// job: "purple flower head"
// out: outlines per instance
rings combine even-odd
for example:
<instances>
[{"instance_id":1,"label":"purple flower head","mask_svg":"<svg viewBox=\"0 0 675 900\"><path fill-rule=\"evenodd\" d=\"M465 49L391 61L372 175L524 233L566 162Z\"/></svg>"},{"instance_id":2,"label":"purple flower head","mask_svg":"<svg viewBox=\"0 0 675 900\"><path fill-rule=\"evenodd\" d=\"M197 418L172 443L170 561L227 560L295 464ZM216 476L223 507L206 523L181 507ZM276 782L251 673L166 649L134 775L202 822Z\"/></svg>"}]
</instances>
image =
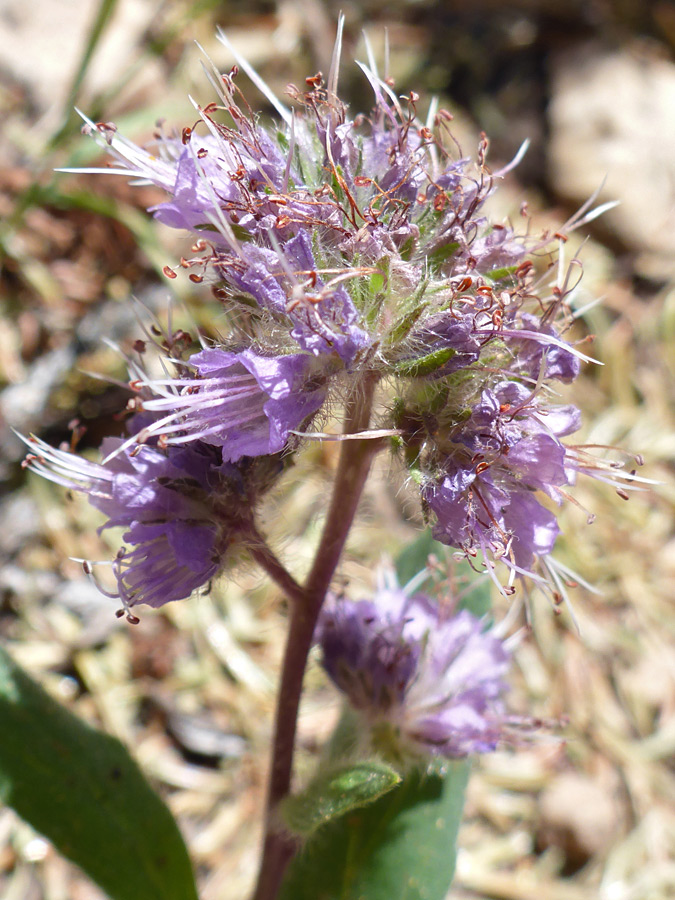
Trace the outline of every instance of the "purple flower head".
<instances>
[{"instance_id":1,"label":"purple flower head","mask_svg":"<svg viewBox=\"0 0 675 900\"><path fill-rule=\"evenodd\" d=\"M504 733L506 721L502 699L507 687L504 680L510 658L502 642L484 627L484 623L466 611L450 614L423 594L410 596L395 584L380 586L372 600L355 602L341 598L331 598L322 611L316 635L322 650L325 670L353 707L363 715L380 750L395 747L396 755L461 757L494 750Z\"/></svg>"},{"instance_id":2,"label":"purple flower head","mask_svg":"<svg viewBox=\"0 0 675 900\"><path fill-rule=\"evenodd\" d=\"M202 441L220 449L224 460L259 459L291 447L289 437L331 399L356 395L364 383L384 385L372 430L391 435L433 521L436 538L467 553L502 559L515 576L547 566L559 530L551 504L561 503L578 472L609 480L618 477L613 466L562 440L580 427L577 409L547 403L553 382L572 382L588 357L568 339L578 260L564 266L565 236L596 215L586 206L557 233L537 235L529 222L519 235L509 220L493 221L487 204L499 181L521 158L494 172L488 164L488 139L481 135L474 159L460 151L450 131L451 114L432 103L423 115L417 93L402 94L378 74L374 60L360 67L372 91L371 111L353 116L338 95L342 18L329 74L307 78L302 89L289 85L292 110L280 101L236 51L237 67L212 81L218 96L198 110L198 122L178 135L159 136L148 150L133 145L108 125L87 121L87 128L117 163L113 168L83 169L134 176L166 191L167 199L152 210L160 222L191 232L192 250L180 261L194 282L206 281L225 305L232 328L225 345L195 354L173 380L140 379L139 407L156 417L129 442L149 440L170 448ZM279 121L269 127L249 108L237 80L242 69L277 111ZM169 278L180 268L165 268Z\"/></svg>"},{"instance_id":3,"label":"purple flower head","mask_svg":"<svg viewBox=\"0 0 675 900\"><path fill-rule=\"evenodd\" d=\"M487 558L494 557L502 560L522 574L531 572L534 556L543 557L551 552L559 531L555 515L544 507L525 489L514 484L507 487L496 484L490 475L476 476L474 472L449 468L440 480L426 485L423 494L425 501L437 520L433 530L434 537L441 542L463 549L471 556L479 549Z\"/></svg>"},{"instance_id":4,"label":"purple flower head","mask_svg":"<svg viewBox=\"0 0 675 900\"><path fill-rule=\"evenodd\" d=\"M510 228L499 226L472 241L463 252L463 256L470 260L473 268L487 273L507 267L516 267L527 254L527 248L523 241L516 238ZM488 227L488 220L483 220L483 227Z\"/></svg>"},{"instance_id":5,"label":"purple flower head","mask_svg":"<svg viewBox=\"0 0 675 900\"><path fill-rule=\"evenodd\" d=\"M527 248L508 225L493 224L480 212L494 185L485 163L487 141L481 141L477 163L455 156L456 145L445 133L450 116L442 110L424 121L418 117L416 93L401 99L371 66L360 66L373 92L374 106L368 116L351 117L337 94L339 55L336 51L329 76L307 79L307 90L288 87L297 109L287 110L243 60L241 64L279 112L282 122L267 130L242 100L235 69L218 80L219 101L199 108L199 126L183 129L182 138L161 135L147 152L110 130L87 121L87 126L117 162L114 172L136 175L163 188L170 196L152 211L165 225L190 231L197 237L192 256L181 265L197 268L192 280L208 279L230 305L258 306L261 321L284 327L298 349L316 356L336 355L349 371L376 358L385 372L390 363L429 351L424 342L452 298L451 278L471 271L477 289L495 268L519 264ZM397 346L410 333L400 325L412 314L419 331L409 346ZM408 308L418 292L424 308L420 317ZM467 344L475 322L468 316L463 324ZM450 369L474 361L466 352ZM427 279L429 298L419 288Z\"/></svg>"},{"instance_id":6,"label":"purple flower head","mask_svg":"<svg viewBox=\"0 0 675 900\"><path fill-rule=\"evenodd\" d=\"M578 427L578 411L572 406L549 407L539 403L532 391L515 382L501 382L492 390L485 390L471 412L471 416L452 430L448 455L439 461L442 471L423 485L423 499L435 517L434 536L442 542L462 549L471 556L480 550L486 558L499 558L519 574L531 572L535 560L551 553L559 531L555 514L539 502L535 495L539 491L559 503L562 497L560 488L573 480L567 461L567 451L559 437Z\"/></svg>"},{"instance_id":7,"label":"purple flower head","mask_svg":"<svg viewBox=\"0 0 675 900\"><path fill-rule=\"evenodd\" d=\"M318 356L336 353L347 365L351 364L357 354L368 347L371 341L366 331L357 324L358 313L342 282L346 273L338 273L335 277L324 279L315 260L308 231L301 231L273 252L252 245L242 248L243 257L254 264L251 268L234 267L230 270L225 269L226 277L236 286L250 293L261 306L286 319L291 328L290 335L303 350Z\"/></svg>"},{"instance_id":8,"label":"purple flower head","mask_svg":"<svg viewBox=\"0 0 675 900\"><path fill-rule=\"evenodd\" d=\"M137 603L158 607L170 601L185 598L206 584L221 570L228 547L244 528L247 498L241 495L241 485L223 460L218 449L197 441L186 448L169 448L168 453L146 444L119 452L124 442L118 438L106 438L101 448L106 457L99 465L69 452L55 449L34 437L27 441L31 450L26 463L32 470L63 486L86 495L90 503L106 515L107 520L99 530L116 527L124 528L123 543L111 564L117 587L115 593L103 592L119 600L127 614Z\"/></svg>"},{"instance_id":9,"label":"purple flower head","mask_svg":"<svg viewBox=\"0 0 675 900\"><path fill-rule=\"evenodd\" d=\"M249 350L231 353L214 346L191 356L185 364L195 371L185 376L159 380L148 379L134 382L137 389L150 394L150 399L142 399L143 408L158 417L134 437L139 442L160 437L165 445L182 445L199 440L222 448L222 460L235 461L244 456L258 456L276 453L284 448L290 433L318 410L326 396L326 375L319 370L313 376L314 360L306 354L266 357Z\"/></svg>"}]
</instances>

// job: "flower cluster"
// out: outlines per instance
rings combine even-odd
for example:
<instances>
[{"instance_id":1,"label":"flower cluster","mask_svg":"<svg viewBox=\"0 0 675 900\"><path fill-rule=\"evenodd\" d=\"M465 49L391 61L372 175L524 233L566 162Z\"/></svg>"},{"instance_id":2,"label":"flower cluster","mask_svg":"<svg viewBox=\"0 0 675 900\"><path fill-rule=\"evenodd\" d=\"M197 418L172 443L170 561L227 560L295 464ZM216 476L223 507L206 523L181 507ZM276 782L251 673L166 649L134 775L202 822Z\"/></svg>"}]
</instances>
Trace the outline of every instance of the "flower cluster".
<instances>
[{"instance_id":1,"label":"flower cluster","mask_svg":"<svg viewBox=\"0 0 675 900\"><path fill-rule=\"evenodd\" d=\"M182 267L195 284L206 280L222 303L230 329L220 341L192 354L173 354L173 370L160 379L136 371L130 383L142 421L115 452L134 470L142 496L163 463L173 470L180 453L214 456L199 484L210 494L223 477L221 467L298 449L312 418L336 407L329 399L357 393L365 380L383 385L378 434L388 433L415 481L437 538L473 557L480 551L488 568L501 559L515 578L546 564L559 530L550 501L558 504L579 470L607 475L608 467L562 441L580 425L577 410L550 402L556 382L572 382L585 355L561 336L570 323L568 278L551 276L550 238L519 237L510 224L490 222L482 209L498 177L486 166L487 139L481 138L476 161L460 155L450 132L451 114L433 107L421 122L417 95L397 96L390 81L379 78L373 63L361 66L375 98L372 113L351 118L337 91L341 39L339 34L330 74L308 77L303 90L290 86L293 111L280 102L243 60L241 64L277 110L281 121L266 128L252 112L238 86L238 65L225 75L212 71L217 100L197 109L199 119L179 136L158 133L152 146L144 150L119 135L114 125L87 121L86 128L116 160L112 166L79 171L122 173L163 188L169 197L152 210L160 223L193 233L192 255L164 271L172 279ZM134 544L119 595L160 603L139 522L105 506L104 512L129 527L126 540ZM115 485L118 472L105 463L106 476L87 468L79 487L96 503L100 482ZM204 558L164 596L171 599L214 573ZM71 471L77 465L43 449L42 473ZM223 553L222 524L205 544L210 559ZM167 492L149 491L146 513L153 522L152 504ZM195 522L194 498L179 494ZM165 528L162 547L180 545ZM200 514L213 521L212 496Z\"/></svg>"},{"instance_id":2,"label":"flower cluster","mask_svg":"<svg viewBox=\"0 0 675 900\"><path fill-rule=\"evenodd\" d=\"M122 603L119 615L126 614L130 621L137 621L131 610L138 602L157 607L175 599L182 599L209 582L222 569L230 546L246 535L254 542L250 516L254 485L263 486L259 473L253 474L250 467L239 467L224 460L220 449L198 440L187 447L162 449L146 444L130 449L121 438L107 438L100 449L105 456L103 463L94 463L65 449L55 449L36 438L30 438L26 465L41 475L71 490L85 494L91 504L105 514L107 520L100 530L115 527L124 528L123 542L111 565L117 589L112 593L99 584L99 590ZM91 574L91 565L85 562L85 570Z\"/></svg>"},{"instance_id":3,"label":"flower cluster","mask_svg":"<svg viewBox=\"0 0 675 900\"><path fill-rule=\"evenodd\" d=\"M421 593L409 595L386 571L372 599L355 602L342 598L331 598L322 610L317 632L326 672L365 721L373 749L392 757L413 759L426 756L460 757L493 751L501 739L507 736L512 719L506 715L503 701L510 658L504 643L477 618L465 610L453 613Z\"/></svg>"},{"instance_id":4,"label":"flower cluster","mask_svg":"<svg viewBox=\"0 0 675 900\"><path fill-rule=\"evenodd\" d=\"M181 362L192 337L182 330L162 335L156 327L148 336L173 364L192 373L192 378L154 379L146 371L147 342L136 341L137 359L128 359L132 396L128 403L125 437L108 437L101 444L102 463L95 463L75 453L74 446L55 449L36 437L24 439L30 449L23 466L72 491L82 493L107 519L100 529L123 528L123 543L111 563L116 588L112 593L97 580L100 591L121 602L120 614L136 622L132 608L140 603L156 607L173 600L182 599L204 586L222 570L234 545L255 547L259 542L253 516L256 504L284 470L280 451L288 436L289 421L296 426L319 405L312 392L293 395L294 380L303 376L288 356L272 362L244 352L234 359L217 348L205 349ZM191 426L195 406L219 425L208 429L203 421L196 434ZM232 388L225 398L210 386L215 377ZM171 428L177 417L183 422L180 429ZM73 446L82 434L75 428ZM90 563L84 562L86 572L94 574ZM198 389L191 389L196 378L200 378ZM236 417L237 428L227 427Z\"/></svg>"},{"instance_id":5,"label":"flower cluster","mask_svg":"<svg viewBox=\"0 0 675 900\"><path fill-rule=\"evenodd\" d=\"M267 357L248 349L233 353L214 346L192 355L187 361L190 371L183 377L153 379L143 375L133 381L134 391L143 391L142 409L159 415L131 441L144 442L151 436L160 438L165 446L203 441L221 448L224 460L235 461L243 457L256 457L278 452L284 448L291 432L317 411L325 398L325 380L311 376L312 358L301 353Z\"/></svg>"}]
</instances>

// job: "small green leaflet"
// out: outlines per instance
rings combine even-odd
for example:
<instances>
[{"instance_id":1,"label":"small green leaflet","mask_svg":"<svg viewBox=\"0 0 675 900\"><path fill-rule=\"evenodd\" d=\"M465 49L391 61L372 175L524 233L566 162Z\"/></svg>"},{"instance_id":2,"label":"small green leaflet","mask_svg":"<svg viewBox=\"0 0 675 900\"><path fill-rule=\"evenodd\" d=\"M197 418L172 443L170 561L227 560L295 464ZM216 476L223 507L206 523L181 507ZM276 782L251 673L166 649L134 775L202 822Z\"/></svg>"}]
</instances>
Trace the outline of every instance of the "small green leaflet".
<instances>
[{"instance_id":1,"label":"small green leaflet","mask_svg":"<svg viewBox=\"0 0 675 900\"><path fill-rule=\"evenodd\" d=\"M281 814L290 830L303 837L308 837L318 828L326 823L376 800L400 783L401 777L393 768L379 761L368 761L337 767L318 775L302 793L287 798L282 805Z\"/></svg>"},{"instance_id":2,"label":"small green leaflet","mask_svg":"<svg viewBox=\"0 0 675 900\"><path fill-rule=\"evenodd\" d=\"M455 356L456 352L453 348L443 348L426 355L420 358L400 361L393 364L393 368L396 375L403 377L422 377L433 373L439 369Z\"/></svg>"},{"instance_id":3,"label":"small green leaflet","mask_svg":"<svg viewBox=\"0 0 675 900\"><path fill-rule=\"evenodd\" d=\"M407 774L402 783L370 805L360 808L321 828L292 861L282 887L280 900L444 900L454 875L457 836L470 764L463 760L435 765L433 773L413 771Z\"/></svg>"}]
</instances>

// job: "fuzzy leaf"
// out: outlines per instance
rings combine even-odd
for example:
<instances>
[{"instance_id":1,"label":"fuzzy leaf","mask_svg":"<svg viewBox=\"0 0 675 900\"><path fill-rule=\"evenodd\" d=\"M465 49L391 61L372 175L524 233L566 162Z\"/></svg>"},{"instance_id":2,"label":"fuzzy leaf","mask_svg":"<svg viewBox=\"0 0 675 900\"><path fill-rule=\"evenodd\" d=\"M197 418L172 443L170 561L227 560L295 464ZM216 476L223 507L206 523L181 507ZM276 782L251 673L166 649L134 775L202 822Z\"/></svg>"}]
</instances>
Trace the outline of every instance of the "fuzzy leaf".
<instances>
[{"instance_id":1,"label":"fuzzy leaf","mask_svg":"<svg viewBox=\"0 0 675 900\"><path fill-rule=\"evenodd\" d=\"M371 294L376 295L383 290L385 279L384 273L380 271L376 271L371 276L369 280L369 286Z\"/></svg>"},{"instance_id":2,"label":"fuzzy leaf","mask_svg":"<svg viewBox=\"0 0 675 900\"><path fill-rule=\"evenodd\" d=\"M394 345L403 340L407 337L423 314L429 306L429 302L425 301L420 303L395 323L387 337L387 344Z\"/></svg>"},{"instance_id":3,"label":"fuzzy leaf","mask_svg":"<svg viewBox=\"0 0 675 900\"><path fill-rule=\"evenodd\" d=\"M444 900L454 873L456 853L455 844L463 807L464 791L469 772L468 761L454 761L435 766L432 774L411 772L400 785L373 803L321 828L290 864L279 900Z\"/></svg>"},{"instance_id":4,"label":"fuzzy leaf","mask_svg":"<svg viewBox=\"0 0 675 900\"><path fill-rule=\"evenodd\" d=\"M435 372L453 358L456 352L453 348L443 348L432 352L423 357L416 359L404 360L393 364L394 371L398 376L405 377L421 377L426 376Z\"/></svg>"},{"instance_id":5,"label":"fuzzy leaf","mask_svg":"<svg viewBox=\"0 0 675 900\"><path fill-rule=\"evenodd\" d=\"M494 281L502 280L515 272L518 266L507 266L503 267L497 268L487 273L487 277Z\"/></svg>"},{"instance_id":6,"label":"fuzzy leaf","mask_svg":"<svg viewBox=\"0 0 675 900\"><path fill-rule=\"evenodd\" d=\"M61 853L77 864L115 900L198 900L191 865L180 833L168 809L150 786L120 741L94 730L63 708L31 680L0 648L0 799L51 841Z\"/></svg>"},{"instance_id":7,"label":"fuzzy leaf","mask_svg":"<svg viewBox=\"0 0 675 900\"><path fill-rule=\"evenodd\" d=\"M286 798L280 813L289 829L301 836L308 837L321 826L332 820L375 801L400 783L401 777L393 768L379 761L369 761L339 767L319 774L302 793Z\"/></svg>"},{"instance_id":8,"label":"fuzzy leaf","mask_svg":"<svg viewBox=\"0 0 675 900\"><path fill-rule=\"evenodd\" d=\"M438 268L450 258L454 255L455 251L459 248L459 244L455 242L450 242L439 247L433 251L428 256L428 260L434 267Z\"/></svg>"}]
</instances>

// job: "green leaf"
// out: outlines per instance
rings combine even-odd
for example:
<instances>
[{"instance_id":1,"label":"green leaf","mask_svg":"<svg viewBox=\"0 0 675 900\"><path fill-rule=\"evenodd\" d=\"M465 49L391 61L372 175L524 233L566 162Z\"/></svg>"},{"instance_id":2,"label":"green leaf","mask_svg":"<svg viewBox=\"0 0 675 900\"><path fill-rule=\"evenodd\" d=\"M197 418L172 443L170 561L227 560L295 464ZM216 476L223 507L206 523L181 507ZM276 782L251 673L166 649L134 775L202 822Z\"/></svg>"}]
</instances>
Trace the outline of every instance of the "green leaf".
<instances>
[{"instance_id":1,"label":"green leaf","mask_svg":"<svg viewBox=\"0 0 675 900\"><path fill-rule=\"evenodd\" d=\"M469 773L469 763L465 761L445 762L432 773L411 772L400 785L373 803L321 828L291 863L281 890L280 900L444 900L452 880L456 857L456 839L462 812L465 788Z\"/></svg>"},{"instance_id":2,"label":"green leaf","mask_svg":"<svg viewBox=\"0 0 675 900\"><path fill-rule=\"evenodd\" d=\"M494 281L502 280L515 272L518 267L516 266L509 266L497 268L487 273L487 277Z\"/></svg>"},{"instance_id":3,"label":"green leaf","mask_svg":"<svg viewBox=\"0 0 675 900\"><path fill-rule=\"evenodd\" d=\"M197 900L191 865L181 835L169 810L151 788L123 745L113 737L95 731L55 702L12 661L0 646L0 798L53 843L61 853L77 864L115 900Z\"/></svg>"},{"instance_id":4,"label":"green leaf","mask_svg":"<svg viewBox=\"0 0 675 900\"><path fill-rule=\"evenodd\" d=\"M396 322L387 336L385 341L389 345L394 345L407 337L430 304L426 301L419 304Z\"/></svg>"},{"instance_id":5,"label":"green leaf","mask_svg":"<svg viewBox=\"0 0 675 900\"><path fill-rule=\"evenodd\" d=\"M332 820L375 801L401 782L400 775L387 764L375 760L344 765L319 774L302 793L286 798L282 806L281 813L285 823L292 831L307 838L321 826Z\"/></svg>"},{"instance_id":6,"label":"green leaf","mask_svg":"<svg viewBox=\"0 0 675 900\"><path fill-rule=\"evenodd\" d=\"M369 283L370 294L375 295L380 293L384 287L385 277L384 273L380 271L376 271L370 276Z\"/></svg>"},{"instance_id":7,"label":"green leaf","mask_svg":"<svg viewBox=\"0 0 675 900\"><path fill-rule=\"evenodd\" d=\"M451 242L436 248L428 257L429 262L436 268L442 266L448 259L452 257L455 252L459 247L458 242Z\"/></svg>"},{"instance_id":8,"label":"green leaf","mask_svg":"<svg viewBox=\"0 0 675 900\"><path fill-rule=\"evenodd\" d=\"M400 584L404 585L424 570L427 565L428 557L433 554L442 556L445 552L445 546L433 539L431 531L427 529L420 534L414 541L406 546L400 553L396 561L396 572Z\"/></svg>"},{"instance_id":9,"label":"green leaf","mask_svg":"<svg viewBox=\"0 0 675 900\"><path fill-rule=\"evenodd\" d=\"M394 371L398 376L405 377L422 377L433 373L439 369L455 356L456 352L453 348L443 348L426 355L420 358L401 361L393 364Z\"/></svg>"}]
</instances>

